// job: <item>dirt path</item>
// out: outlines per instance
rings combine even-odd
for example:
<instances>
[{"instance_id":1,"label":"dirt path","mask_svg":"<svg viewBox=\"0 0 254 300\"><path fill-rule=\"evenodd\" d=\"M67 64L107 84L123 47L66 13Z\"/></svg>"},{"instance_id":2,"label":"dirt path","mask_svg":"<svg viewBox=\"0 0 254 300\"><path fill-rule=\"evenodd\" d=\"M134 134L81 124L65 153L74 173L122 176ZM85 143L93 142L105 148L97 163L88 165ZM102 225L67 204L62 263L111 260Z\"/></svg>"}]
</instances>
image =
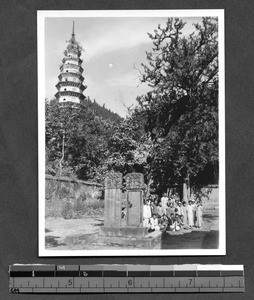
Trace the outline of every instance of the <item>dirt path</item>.
<instances>
[{"instance_id":1,"label":"dirt path","mask_svg":"<svg viewBox=\"0 0 254 300\"><path fill-rule=\"evenodd\" d=\"M67 220L63 218L46 218L45 225L46 246L52 246L54 247L58 245L63 245L64 241L67 236L76 235L81 234L79 235L93 234L98 233L99 227L103 225L104 220L100 217L86 217L79 219L69 219Z\"/></svg>"},{"instance_id":2,"label":"dirt path","mask_svg":"<svg viewBox=\"0 0 254 300\"><path fill-rule=\"evenodd\" d=\"M46 228L45 232L46 240L46 248L54 250L80 250L88 247L90 249L119 249L119 246L107 246L98 244L96 245L88 245L84 246L82 242L77 244L73 243L69 243L67 244L65 240L67 236L83 235L87 235L88 239L98 233L101 225L102 227L104 221L102 217L84 217L80 219L72 219L68 220L61 218L46 218ZM195 228L190 232L179 235L170 235L163 232L161 249L213 249L218 247L218 233L219 227L218 210L204 211L203 220L203 226L201 229Z\"/></svg>"}]
</instances>

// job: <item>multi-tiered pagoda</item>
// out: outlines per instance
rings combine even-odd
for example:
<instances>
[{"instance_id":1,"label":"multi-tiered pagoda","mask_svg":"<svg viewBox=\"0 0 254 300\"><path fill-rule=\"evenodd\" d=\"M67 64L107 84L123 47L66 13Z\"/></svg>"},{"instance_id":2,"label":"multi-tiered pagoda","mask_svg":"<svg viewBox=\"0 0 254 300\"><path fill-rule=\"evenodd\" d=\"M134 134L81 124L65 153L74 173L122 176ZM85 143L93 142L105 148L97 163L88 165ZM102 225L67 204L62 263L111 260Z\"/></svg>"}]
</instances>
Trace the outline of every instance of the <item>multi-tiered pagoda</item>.
<instances>
[{"instance_id":1,"label":"multi-tiered pagoda","mask_svg":"<svg viewBox=\"0 0 254 300\"><path fill-rule=\"evenodd\" d=\"M64 52L64 57L62 61L60 68L61 73L58 77L59 81L56 87L58 91L55 95L59 102L63 103L64 102L69 102L78 103L85 98L83 91L87 88L83 84L84 78L82 75L83 69L81 65L83 60L80 58L81 54L82 48L75 38L74 27L74 21L73 23L73 29L71 39L67 42L69 43L66 50Z\"/></svg>"}]
</instances>

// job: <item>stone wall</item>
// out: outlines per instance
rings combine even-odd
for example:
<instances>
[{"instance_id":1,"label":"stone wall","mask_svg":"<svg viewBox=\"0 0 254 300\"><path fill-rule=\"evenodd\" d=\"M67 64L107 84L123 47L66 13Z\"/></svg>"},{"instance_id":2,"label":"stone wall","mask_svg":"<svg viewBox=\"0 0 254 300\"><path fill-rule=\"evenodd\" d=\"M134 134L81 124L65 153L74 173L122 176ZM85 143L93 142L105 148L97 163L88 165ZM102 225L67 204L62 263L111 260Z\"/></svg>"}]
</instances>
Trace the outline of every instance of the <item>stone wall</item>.
<instances>
[{"instance_id":1,"label":"stone wall","mask_svg":"<svg viewBox=\"0 0 254 300\"><path fill-rule=\"evenodd\" d=\"M61 217L63 211L67 204L71 206L75 206L79 203L83 203L89 201L96 201L101 198L103 186L100 184L91 182L87 182L79 180L74 180L67 178L57 178L46 174L45 183L45 217Z\"/></svg>"}]
</instances>

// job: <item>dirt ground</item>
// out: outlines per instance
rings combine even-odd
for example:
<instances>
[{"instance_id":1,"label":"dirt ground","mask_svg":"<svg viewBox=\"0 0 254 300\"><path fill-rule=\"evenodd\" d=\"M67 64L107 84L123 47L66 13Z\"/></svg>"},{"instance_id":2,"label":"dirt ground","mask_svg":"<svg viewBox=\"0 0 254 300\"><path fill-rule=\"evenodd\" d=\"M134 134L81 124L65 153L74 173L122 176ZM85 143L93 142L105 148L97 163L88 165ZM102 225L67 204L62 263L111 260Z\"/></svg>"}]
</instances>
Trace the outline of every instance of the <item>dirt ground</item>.
<instances>
[{"instance_id":1,"label":"dirt ground","mask_svg":"<svg viewBox=\"0 0 254 300\"><path fill-rule=\"evenodd\" d=\"M99 243L95 246L91 245L87 249L87 239L89 242L89 237L92 237L99 232L100 226L103 226L104 218L97 216L99 217L84 217L80 219L49 218L46 218L45 224L46 226L45 233L46 249L55 250L70 250L93 249L119 249L120 246L107 246ZM205 211L203 215L203 225L201 229L195 228L191 231L187 231L180 235L171 235L163 232L161 248L164 249L216 249L218 246L218 239L219 227L218 210L211 210L209 211ZM67 236L73 236L77 235L87 235L86 244L85 248L84 243L80 242L76 244L68 242L65 240Z\"/></svg>"}]
</instances>

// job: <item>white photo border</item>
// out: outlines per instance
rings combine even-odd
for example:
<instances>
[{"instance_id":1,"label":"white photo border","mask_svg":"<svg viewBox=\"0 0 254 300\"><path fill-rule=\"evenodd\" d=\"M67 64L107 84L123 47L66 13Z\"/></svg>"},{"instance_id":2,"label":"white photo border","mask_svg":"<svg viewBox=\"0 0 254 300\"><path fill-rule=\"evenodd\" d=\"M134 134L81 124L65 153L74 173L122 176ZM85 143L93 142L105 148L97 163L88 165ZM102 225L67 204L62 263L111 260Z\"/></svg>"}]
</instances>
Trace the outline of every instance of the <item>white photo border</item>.
<instances>
[{"instance_id":1,"label":"white photo border","mask_svg":"<svg viewBox=\"0 0 254 300\"><path fill-rule=\"evenodd\" d=\"M224 9L212 9L204 10L200 9L192 10L187 9L185 10L88 10L71 10L41 10L37 11L37 35L38 57L38 171L39 195L38 199L39 217L38 235L39 245L39 257L82 256L139 256L203 256L226 255L226 205L225 158L225 58L224 15ZM218 249L170 249L166 250L162 249L151 250L147 249L123 250L50 250L45 248L45 18L50 17L64 17L69 18L84 17L88 18L99 17L196 17L206 17L204 16L214 17L218 17L219 43L218 42L219 50L219 245Z\"/></svg>"}]
</instances>

